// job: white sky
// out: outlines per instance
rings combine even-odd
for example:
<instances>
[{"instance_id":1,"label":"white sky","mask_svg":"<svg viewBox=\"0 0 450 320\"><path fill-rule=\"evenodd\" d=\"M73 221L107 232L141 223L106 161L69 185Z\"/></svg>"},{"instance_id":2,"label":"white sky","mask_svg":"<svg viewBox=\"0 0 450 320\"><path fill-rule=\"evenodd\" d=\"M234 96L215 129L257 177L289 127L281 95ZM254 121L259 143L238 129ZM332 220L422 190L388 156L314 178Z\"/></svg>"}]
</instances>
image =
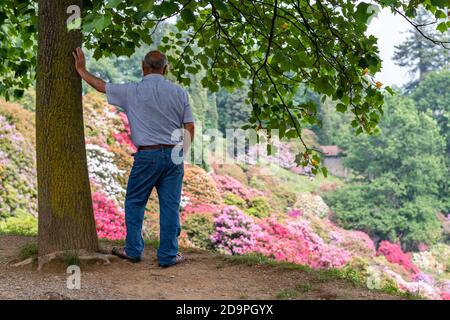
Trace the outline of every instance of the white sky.
<instances>
[{"instance_id":1,"label":"white sky","mask_svg":"<svg viewBox=\"0 0 450 320\"><path fill-rule=\"evenodd\" d=\"M408 82L409 77L406 69L395 65L392 59L395 50L394 46L400 44L406 37L405 31L413 27L400 15L395 15L388 9L384 9L379 12L377 17L373 18L368 28L368 34L372 34L378 38L378 45L381 59L383 60L382 65L383 66L381 71L375 75L376 80L380 81L386 85L395 85L400 86Z\"/></svg>"}]
</instances>

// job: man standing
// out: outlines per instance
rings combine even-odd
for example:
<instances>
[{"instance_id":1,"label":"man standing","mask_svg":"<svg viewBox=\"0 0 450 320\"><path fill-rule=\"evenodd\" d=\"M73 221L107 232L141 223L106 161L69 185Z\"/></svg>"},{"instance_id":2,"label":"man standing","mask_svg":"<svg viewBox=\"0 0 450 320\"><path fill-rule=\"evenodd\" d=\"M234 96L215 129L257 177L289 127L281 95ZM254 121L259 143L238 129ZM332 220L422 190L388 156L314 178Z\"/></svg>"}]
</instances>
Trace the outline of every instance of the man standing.
<instances>
[{"instance_id":1,"label":"man standing","mask_svg":"<svg viewBox=\"0 0 450 320\"><path fill-rule=\"evenodd\" d=\"M153 187L157 190L160 206L160 245L157 252L160 267L168 267L184 261L184 256L178 252L178 237L181 230L179 220L179 210L184 169L182 160L176 161L180 155L175 155L177 148L174 146L182 142L173 138L179 136L184 137L185 151L192 141L194 134L194 120L187 92L179 86L165 79L164 75L167 73L168 63L166 56L158 51L150 51L145 57L142 63L144 77L140 83L117 84L107 83L101 79L96 77L86 70L84 53L79 47L73 54L75 59L75 67L82 79L98 91L106 94L108 103L124 108L130 124L132 142L138 147L138 152L134 156L134 163L129 178L126 192L125 209L125 218L127 233L125 247L114 247L113 254L136 263L140 261L144 248L144 242L142 236L142 228L146 204ZM184 136L175 133L184 128Z\"/></svg>"}]
</instances>

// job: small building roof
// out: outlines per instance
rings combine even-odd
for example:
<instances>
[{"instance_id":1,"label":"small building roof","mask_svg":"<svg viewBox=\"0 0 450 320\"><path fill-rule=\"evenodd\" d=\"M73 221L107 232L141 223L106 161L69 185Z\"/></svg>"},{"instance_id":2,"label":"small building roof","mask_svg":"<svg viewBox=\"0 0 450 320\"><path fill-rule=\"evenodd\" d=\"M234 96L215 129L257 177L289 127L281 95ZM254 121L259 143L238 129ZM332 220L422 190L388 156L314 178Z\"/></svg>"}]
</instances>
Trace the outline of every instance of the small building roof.
<instances>
[{"instance_id":1,"label":"small building roof","mask_svg":"<svg viewBox=\"0 0 450 320\"><path fill-rule=\"evenodd\" d=\"M325 154L323 155L330 157L335 156L339 156L340 154L343 150L337 146L335 145L331 145L327 146L320 146L320 150Z\"/></svg>"}]
</instances>

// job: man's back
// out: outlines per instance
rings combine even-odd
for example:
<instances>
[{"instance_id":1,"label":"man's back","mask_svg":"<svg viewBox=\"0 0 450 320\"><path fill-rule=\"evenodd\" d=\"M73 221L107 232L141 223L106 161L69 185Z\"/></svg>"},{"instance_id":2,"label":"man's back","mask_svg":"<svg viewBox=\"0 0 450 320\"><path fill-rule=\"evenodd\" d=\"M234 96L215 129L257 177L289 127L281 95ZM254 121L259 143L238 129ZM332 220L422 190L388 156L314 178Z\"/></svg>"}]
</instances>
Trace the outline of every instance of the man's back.
<instances>
[{"instance_id":1,"label":"man's back","mask_svg":"<svg viewBox=\"0 0 450 320\"><path fill-rule=\"evenodd\" d=\"M107 98L109 103L123 108L128 116L130 125L133 143L137 146L142 146L164 144L177 144L180 140L171 140L173 132L178 129L182 128L184 123L194 122L191 108L187 92L179 86L167 80L160 74L153 73L144 77L142 81L138 83L120 84L106 84L106 90Z\"/></svg>"}]
</instances>

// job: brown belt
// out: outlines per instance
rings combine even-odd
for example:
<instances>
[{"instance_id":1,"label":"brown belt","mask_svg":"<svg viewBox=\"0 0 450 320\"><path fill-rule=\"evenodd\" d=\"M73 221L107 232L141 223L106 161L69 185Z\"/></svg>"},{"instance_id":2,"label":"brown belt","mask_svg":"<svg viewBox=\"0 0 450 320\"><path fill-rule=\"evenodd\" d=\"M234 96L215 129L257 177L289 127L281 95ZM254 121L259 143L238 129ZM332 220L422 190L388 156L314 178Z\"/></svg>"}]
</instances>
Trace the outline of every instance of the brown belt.
<instances>
[{"instance_id":1,"label":"brown belt","mask_svg":"<svg viewBox=\"0 0 450 320\"><path fill-rule=\"evenodd\" d=\"M165 148L171 148L175 146L176 145L164 144L160 144L158 145L140 146L138 147L138 151L145 150L153 150Z\"/></svg>"}]
</instances>

